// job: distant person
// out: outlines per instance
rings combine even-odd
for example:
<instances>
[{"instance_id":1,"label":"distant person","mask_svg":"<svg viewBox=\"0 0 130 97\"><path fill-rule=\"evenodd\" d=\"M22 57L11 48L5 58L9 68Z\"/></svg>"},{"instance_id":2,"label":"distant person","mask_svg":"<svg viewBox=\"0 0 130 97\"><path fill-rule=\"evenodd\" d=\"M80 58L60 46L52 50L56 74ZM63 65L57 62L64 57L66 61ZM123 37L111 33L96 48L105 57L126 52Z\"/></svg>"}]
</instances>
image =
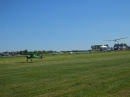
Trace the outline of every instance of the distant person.
<instances>
[{"instance_id":1,"label":"distant person","mask_svg":"<svg viewBox=\"0 0 130 97\"><path fill-rule=\"evenodd\" d=\"M40 57L42 60L43 55L41 52Z\"/></svg>"}]
</instances>

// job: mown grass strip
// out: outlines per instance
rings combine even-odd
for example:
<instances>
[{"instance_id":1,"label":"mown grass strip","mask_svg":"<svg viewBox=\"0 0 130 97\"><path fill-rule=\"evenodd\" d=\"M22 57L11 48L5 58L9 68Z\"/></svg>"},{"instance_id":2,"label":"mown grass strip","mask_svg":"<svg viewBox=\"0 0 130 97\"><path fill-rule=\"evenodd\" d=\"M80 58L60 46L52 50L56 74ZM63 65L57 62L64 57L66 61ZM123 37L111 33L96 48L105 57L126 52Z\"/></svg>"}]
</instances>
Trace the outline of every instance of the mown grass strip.
<instances>
[{"instance_id":1,"label":"mown grass strip","mask_svg":"<svg viewBox=\"0 0 130 97\"><path fill-rule=\"evenodd\" d=\"M70 55L45 56L42 60L38 59L34 59L32 63L30 62L25 62L26 58L24 57L16 57L4 58L0 58L0 96L3 97L8 97L6 96L13 97L129 97L130 95L129 91L128 90L130 86L130 51L125 51L127 52L120 52L100 53L90 54Z\"/></svg>"}]
</instances>

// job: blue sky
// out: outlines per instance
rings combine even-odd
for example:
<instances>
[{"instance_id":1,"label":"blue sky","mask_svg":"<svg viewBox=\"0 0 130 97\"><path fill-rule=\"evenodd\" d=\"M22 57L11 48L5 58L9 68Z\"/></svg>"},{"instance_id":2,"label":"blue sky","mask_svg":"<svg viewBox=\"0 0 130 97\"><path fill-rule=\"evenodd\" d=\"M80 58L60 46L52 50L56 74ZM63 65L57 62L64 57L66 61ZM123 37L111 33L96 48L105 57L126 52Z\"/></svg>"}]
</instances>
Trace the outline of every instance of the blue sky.
<instances>
[{"instance_id":1,"label":"blue sky","mask_svg":"<svg viewBox=\"0 0 130 97\"><path fill-rule=\"evenodd\" d=\"M117 38L128 37L127 39L123 39L118 43L125 43L129 45L130 45L130 5L130 0L0 0L0 52L5 51L18 51L27 49L28 51L41 50L47 50L45 51L52 50L60 51L65 50L86 50L91 49L91 45L100 44L102 45L107 44L112 47L115 42L103 41L106 40L115 39Z\"/></svg>"}]
</instances>

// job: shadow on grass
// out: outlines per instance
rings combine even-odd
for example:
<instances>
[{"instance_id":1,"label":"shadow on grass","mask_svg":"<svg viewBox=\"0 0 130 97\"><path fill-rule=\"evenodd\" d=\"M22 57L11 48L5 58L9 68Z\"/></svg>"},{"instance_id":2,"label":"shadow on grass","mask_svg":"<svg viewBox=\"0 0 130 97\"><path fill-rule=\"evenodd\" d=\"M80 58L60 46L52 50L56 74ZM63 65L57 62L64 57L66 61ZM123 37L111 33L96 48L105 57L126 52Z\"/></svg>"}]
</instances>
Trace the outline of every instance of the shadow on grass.
<instances>
[{"instance_id":1,"label":"shadow on grass","mask_svg":"<svg viewBox=\"0 0 130 97\"><path fill-rule=\"evenodd\" d=\"M30 61L25 61L27 60L20 62L16 62L19 63L24 63L22 64L27 63L37 63L42 61L42 59L38 60L31 61L29 60Z\"/></svg>"},{"instance_id":2,"label":"shadow on grass","mask_svg":"<svg viewBox=\"0 0 130 97\"><path fill-rule=\"evenodd\" d=\"M18 62L21 63L35 63L43 61L42 59L38 60L34 60L30 61Z\"/></svg>"},{"instance_id":3,"label":"shadow on grass","mask_svg":"<svg viewBox=\"0 0 130 97\"><path fill-rule=\"evenodd\" d=\"M34 62L17 62L20 63L36 63Z\"/></svg>"},{"instance_id":4,"label":"shadow on grass","mask_svg":"<svg viewBox=\"0 0 130 97\"><path fill-rule=\"evenodd\" d=\"M27 63L37 63L43 61L43 60L45 57L41 58L43 59L38 58L39 59L35 59L31 61L32 60L25 61L27 60L20 62L15 62L18 63L24 63L22 64Z\"/></svg>"}]
</instances>

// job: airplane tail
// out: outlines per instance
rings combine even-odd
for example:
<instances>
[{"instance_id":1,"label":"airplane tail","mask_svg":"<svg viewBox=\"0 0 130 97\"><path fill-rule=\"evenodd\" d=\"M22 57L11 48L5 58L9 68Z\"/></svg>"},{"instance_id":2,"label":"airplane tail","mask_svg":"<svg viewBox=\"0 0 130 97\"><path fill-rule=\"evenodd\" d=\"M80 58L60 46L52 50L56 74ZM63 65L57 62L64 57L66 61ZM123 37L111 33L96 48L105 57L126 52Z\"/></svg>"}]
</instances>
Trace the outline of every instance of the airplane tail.
<instances>
[{"instance_id":1,"label":"airplane tail","mask_svg":"<svg viewBox=\"0 0 130 97\"><path fill-rule=\"evenodd\" d=\"M34 58L38 58L38 56L34 55Z\"/></svg>"}]
</instances>

